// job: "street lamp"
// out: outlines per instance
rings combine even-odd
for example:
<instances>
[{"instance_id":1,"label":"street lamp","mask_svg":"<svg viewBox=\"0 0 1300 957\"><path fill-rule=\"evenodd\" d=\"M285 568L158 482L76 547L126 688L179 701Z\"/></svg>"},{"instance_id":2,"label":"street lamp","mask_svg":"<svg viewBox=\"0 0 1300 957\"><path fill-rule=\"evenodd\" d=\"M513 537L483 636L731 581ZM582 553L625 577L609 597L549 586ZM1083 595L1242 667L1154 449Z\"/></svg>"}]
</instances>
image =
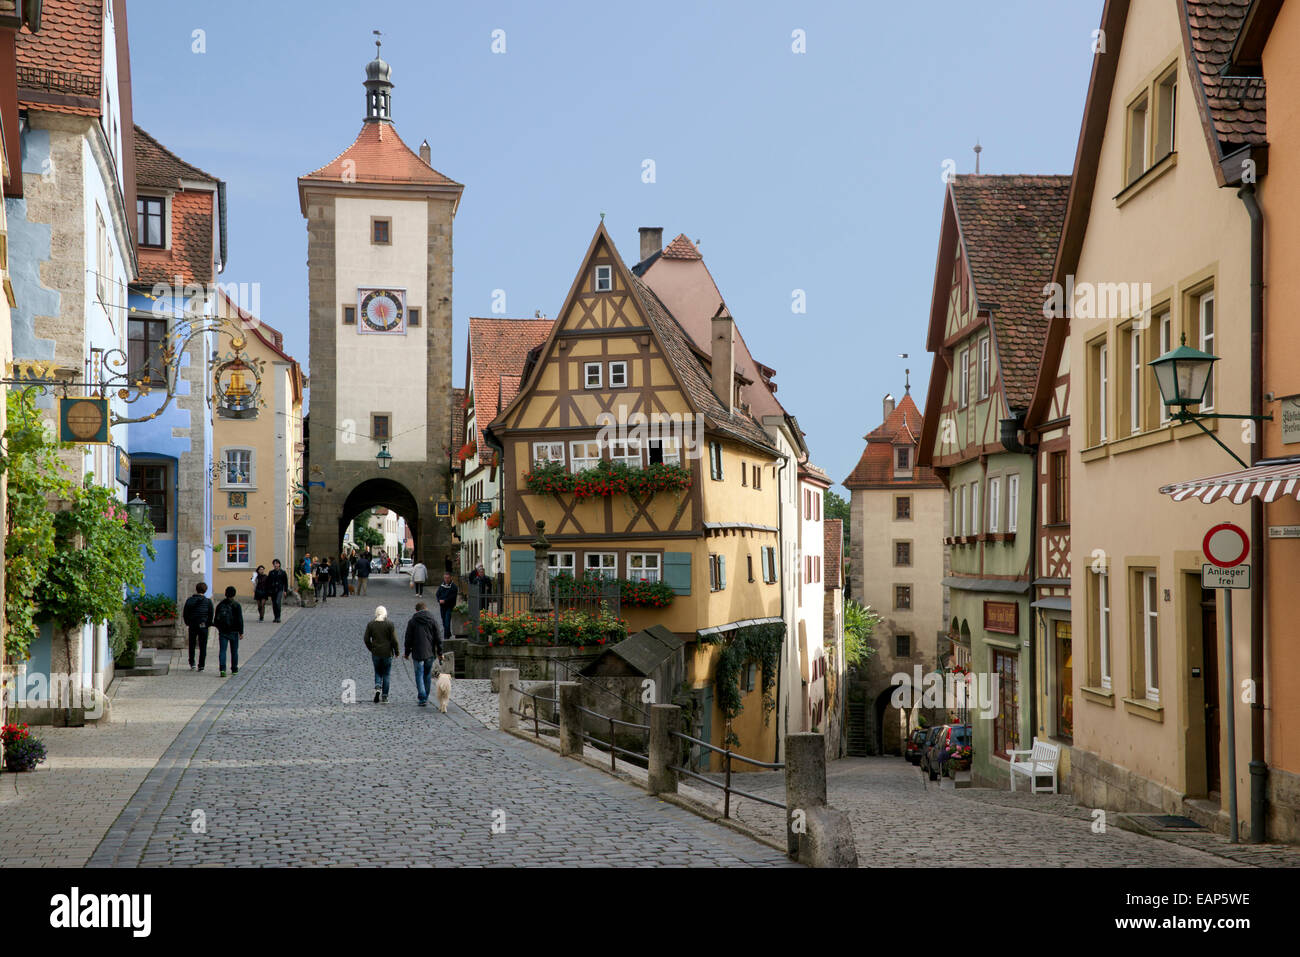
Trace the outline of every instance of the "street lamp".
<instances>
[{"instance_id":1,"label":"street lamp","mask_svg":"<svg viewBox=\"0 0 1300 957\"><path fill-rule=\"evenodd\" d=\"M148 512L149 508L148 503L143 500L138 495L127 503L127 510L131 520L134 522L142 524L148 520Z\"/></svg>"},{"instance_id":2,"label":"street lamp","mask_svg":"<svg viewBox=\"0 0 1300 957\"><path fill-rule=\"evenodd\" d=\"M378 467L382 470L387 470L391 463L393 456L389 453L387 443L384 443L376 457Z\"/></svg>"}]
</instances>

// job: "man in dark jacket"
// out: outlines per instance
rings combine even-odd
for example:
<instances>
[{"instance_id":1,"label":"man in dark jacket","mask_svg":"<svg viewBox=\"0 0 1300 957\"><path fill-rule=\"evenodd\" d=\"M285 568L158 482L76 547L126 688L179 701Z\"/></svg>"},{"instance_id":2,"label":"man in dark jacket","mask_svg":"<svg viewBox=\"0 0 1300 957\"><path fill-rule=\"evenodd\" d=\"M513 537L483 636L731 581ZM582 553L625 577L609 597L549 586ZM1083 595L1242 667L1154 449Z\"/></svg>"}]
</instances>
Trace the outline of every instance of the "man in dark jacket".
<instances>
[{"instance_id":1,"label":"man in dark jacket","mask_svg":"<svg viewBox=\"0 0 1300 957\"><path fill-rule=\"evenodd\" d=\"M229 646L232 674L238 674L238 647L244 631L244 623L241 604L235 600L236 590L234 586L228 586L225 590L225 598L217 605L213 615L213 621L218 630L219 642L219 661L220 677L226 677L226 663L227 650Z\"/></svg>"},{"instance_id":2,"label":"man in dark jacket","mask_svg":"<svg viewBox=\"0 0 1300 957\"><path fill-rule=\"evenodd\" d=\"M279 623L281 619L282 600L289 587L288 576L281 566L280 560L276 558L273 562L273 569L267 574L266 591L272 603L274 622Z\"/></svg>"},{"instance_id":3,"label":"man in dark jacket","mask_svg":"<svg viewBox=\"0 0 1300 957\"><path fill-rule=\"evenodd\" d=\"M196 646L198 651L197 670L202 672L205 668L208 633L213 621L214 609L212 601L206 595L208 585L204 582L198 582L194 593L186 602L182 612L183 621L188 626L189 670L195 670L196 654Z\"/></svg>"},{"instance_id":4,"label":"man in dark jacket","mask_svg":"<svg viewBox=\"0 0 1300 957\"><path fill-rule=\"evenodd\" d=\"M416 612L408 622L405 633L404 657L413 660L414 674L419 706L425 707L431 690L433 665L435 656L440 663L442 659L442 630L440 621L427 610L426 602L419 602L416 606Z\"/></svg>"},{"instance_id":5,"label":"man in dark jacket","mask_svg":"<svg viewBox=\"0 0 1300 957\"><path fill-rule=\"evenodd\" d=\"M458 598L458 589L453 580L450 572L445 572L442 583L437 589L436 594L443 630L444 637L451 637L451 617Z\"/></svg>"},{"instance_id":6,"label":"man in dark jacket","mask_svg":"<svg viewBox=\"0 0 1300 957\"><path fill-rule=\"evenodd\" d=\"M371 565L369 551L361 555L358 560L356 565L357 591L358 596L363 596L367 594L367 587L368 579L371 573Z\"/></svg>"}]
</instances>

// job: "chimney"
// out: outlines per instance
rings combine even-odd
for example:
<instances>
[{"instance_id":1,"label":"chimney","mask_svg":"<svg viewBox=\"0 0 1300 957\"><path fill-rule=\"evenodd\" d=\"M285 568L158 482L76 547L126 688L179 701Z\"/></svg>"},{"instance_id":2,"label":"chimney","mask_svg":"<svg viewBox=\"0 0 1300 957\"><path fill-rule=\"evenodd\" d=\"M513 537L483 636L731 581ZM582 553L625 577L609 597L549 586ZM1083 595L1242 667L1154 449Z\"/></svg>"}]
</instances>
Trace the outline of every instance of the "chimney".
<instances>
[{"instance_id":1,"label":"chimney","mask_svg":"<svg viewBox=\"0 0 1300 957\"><path fill-rule=\"evenodd\" d=\"M895 409L895 400L892 394L888 394L884 397L883 404L883 409L884 419L881 421L887 421L889 417Z\"/></svg>"},{"instance_id":2,"label":"chimney","mask_svg":"<svg viewBox=\"0 0 1300 957\"><path fill-rule=\"evenodd\" d=\"M735 400L734 322L725 306L722 302L711 321L711 358L712 388L730 415L734 410Z\"/></svg>"},{"instance_id":3,"label":"chimney","mask_svg":"<svg viewBox=\"0 0 1300 957\"><path fill-rule=\"evenodd\" d=\"M639 227L640 239L640 262L645 260L662 249L663 227Z\"/></svg>"},{"instance_id":4,"label":"chimney","mask_svg":"<svg viewBox=\"0 0 1300 957\"><path fill-rule=\"evenodd\" d=\"M427 138L422 143L419 149L419 157L425 164L431 166L431 148Z\"/></svg>"}]
</instances>

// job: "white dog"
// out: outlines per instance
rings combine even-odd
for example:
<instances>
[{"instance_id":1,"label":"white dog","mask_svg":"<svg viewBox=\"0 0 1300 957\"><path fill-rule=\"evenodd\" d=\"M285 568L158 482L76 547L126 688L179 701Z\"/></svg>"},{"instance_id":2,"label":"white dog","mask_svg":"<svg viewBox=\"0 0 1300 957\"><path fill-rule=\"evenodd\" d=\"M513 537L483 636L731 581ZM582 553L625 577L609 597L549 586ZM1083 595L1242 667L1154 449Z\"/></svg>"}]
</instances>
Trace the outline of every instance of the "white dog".
<instances>
[{"instance_id":1,"label":"white dog","mask_svg":"<svg viewBox=\"0 0 1300 957\"><path fill-rule=\"evenodd\" d=\"M438 675L436 682L436 690L440 712L446 714L451 692L451 674L444 672Z\"/></svg>"}]
</instances>

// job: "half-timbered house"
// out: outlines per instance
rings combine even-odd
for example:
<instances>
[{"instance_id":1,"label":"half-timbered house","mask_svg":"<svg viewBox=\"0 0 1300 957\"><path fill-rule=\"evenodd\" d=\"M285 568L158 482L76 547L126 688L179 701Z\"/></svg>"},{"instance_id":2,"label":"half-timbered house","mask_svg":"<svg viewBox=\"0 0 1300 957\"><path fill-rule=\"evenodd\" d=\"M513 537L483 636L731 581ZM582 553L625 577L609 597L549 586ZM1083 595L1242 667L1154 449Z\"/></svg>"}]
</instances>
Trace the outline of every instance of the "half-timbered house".
<instances>
[{"instance_id":1,"label":"half-timbered house","mask_svg":"<svg viewBox=\"0 0 1300 957\"><path fill-rule=\"evenodd\" d=\"M1022 442L1024 418L1033 392L1047 324L1043 312L1043 287L1049 282L1069 188L1068 176L980 176L956 176L947 186L927 342L934 359L924 418L919 465L933 468L948 488L950 503L946 541L951 547L949 634L954 667L967 668L978 677L975 688L996 689L995 701L967 700L965 714L973 726L974 753L973 776L977 783L1004 786L1009 773L1008 752L1031 740L1030 706L1035 672L1032 644L1027 643L1033 566L1035 458Z\"/></svg>"},{"instance_id":2,"label":"half-timbered house","mask_svg":"<svg viewBox=\"0 0 1300 957\"><path fill-rule=\"evenodd\" d=\"M694 343L657 294L627 268L602 224L598 227L555 323L526 370L520 391L488 428L488 439L503 450L501 542L506 554L507 588L527 592L533 578L535 522L544 520L552 571L665 584L672 594L666 607L622 606L631 631L660 623L687 641L687 679L702 735L719 746L729 737L722 701L715 700L715 666L727 647L748 649L739 674L740 711L729 724L742 754L768 761L778 751L778 721L772 717L784 631L779 558L782 542L777 484L786 462L760 421L738 401L746 380L735 372L735 323L720 301L710 320L710 350ZM630 490L622 465L644 478L657 475L658 491ZM658 689L659 700L668 700L677 689Z\"/></svg>"}]
</instances>

